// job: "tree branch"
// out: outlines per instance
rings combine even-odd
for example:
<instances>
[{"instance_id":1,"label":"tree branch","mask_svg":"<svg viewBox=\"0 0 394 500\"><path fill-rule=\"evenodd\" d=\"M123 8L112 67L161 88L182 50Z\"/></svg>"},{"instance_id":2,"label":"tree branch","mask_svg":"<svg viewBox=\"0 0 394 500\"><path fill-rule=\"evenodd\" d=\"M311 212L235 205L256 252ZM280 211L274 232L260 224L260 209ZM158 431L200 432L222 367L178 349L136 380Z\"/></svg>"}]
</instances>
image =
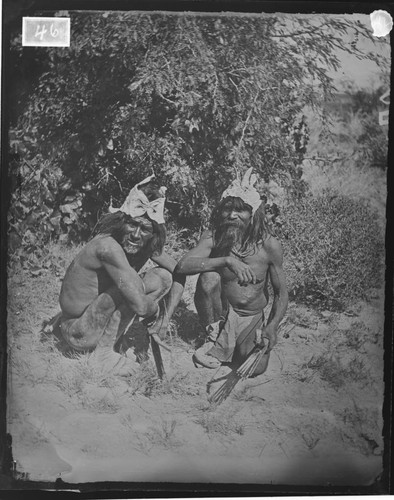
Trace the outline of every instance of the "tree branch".
<instances>
[{"instance_id":1,"label":"tree branch","mask_svg":"<svg viewBox=\"0 0 394 500\"><path fill-rule=\"evenodd\" d=\"M179 105L176 102L169 99L165 97L158 91L157 90L158 95L164 100L176 106Z\"/></svg>"},{"instance_id":2,"label":"tree branch","mask_svg":"<svg viewBox=\"0 0 394 500\"><path fill-rule=\"evenodd\" d=\"M229 77L230 82L235 86L238 91L238 87L232 79L233 78Z\"/></svg>"},{"instance_id":3,"label":"tree branch","mask_svg":"<svg viewBox=\"0 0 394 500\"><path fill-rule=\"evenodd\" d=\"M306 31L301 31L290 34L286 34L270 35L271 38L276 37L284 38L285 37L291 37L301 35L307 35L313 33L327 24L324 23L320 25L315 27L310 30Z\"/></svg>"},{"instance_id":4,"label":"tree branch","mask_svg":"<svg viewBox=\"0 0 394 500\"><path fill-rule=\"evenodd\" d=\"M260 89L259 89L254 99L253 103L249 112L242 131L240 139L238 145L237 149L239 150L244 137L244 134L248 123L252 114L254 106L257 100L258 96L260 92Z\"/></svg>"}]
</instances>

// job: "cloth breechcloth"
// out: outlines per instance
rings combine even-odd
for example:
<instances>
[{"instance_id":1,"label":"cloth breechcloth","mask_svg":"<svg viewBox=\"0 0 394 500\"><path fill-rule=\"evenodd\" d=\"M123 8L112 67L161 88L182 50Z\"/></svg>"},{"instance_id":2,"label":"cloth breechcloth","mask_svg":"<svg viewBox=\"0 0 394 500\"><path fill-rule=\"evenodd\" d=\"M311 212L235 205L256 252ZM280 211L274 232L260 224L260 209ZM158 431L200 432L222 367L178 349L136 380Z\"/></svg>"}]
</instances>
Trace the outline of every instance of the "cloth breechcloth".
<instances>
[{"instance_id":1,"label":"cloth breechcloth","mask_svg":"<svg viewBox=\"0 0 394 500\"><path fill-rule=\"evenodd\" d=\"M229 305L227 315L224 321L214 346L205 354L213 356L222 362L231 362L236 346L241 344L252 336L254 341L255 339L256 330L263 328L264 319L264 315L263 311L251 316L242 316L235 312L233 308Z\"/></svg>"}]
</instances>

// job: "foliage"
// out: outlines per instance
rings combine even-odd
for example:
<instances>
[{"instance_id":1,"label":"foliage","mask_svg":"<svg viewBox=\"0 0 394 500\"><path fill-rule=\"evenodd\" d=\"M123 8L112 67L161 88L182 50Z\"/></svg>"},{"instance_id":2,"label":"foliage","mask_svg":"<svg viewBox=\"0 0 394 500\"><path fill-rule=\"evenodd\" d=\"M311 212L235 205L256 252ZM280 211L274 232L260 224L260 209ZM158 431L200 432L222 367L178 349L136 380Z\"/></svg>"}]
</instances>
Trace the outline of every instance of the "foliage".
<instances>
[{"instance_id":1,"label":"foliage","mask_svg":"<svg viewBox=\"0 0 394 500\"><path fill-rule=\"evenodd\" d=\"M361 201L355 201L328 191L318 197L307 196L303 199L288 204L282 211L283 224L281 234L285 250L285 267L291 298L328 307L344 308L356 299L367 298L369 289L381 286L384 249L384 236L376 214Z\"/></svg>"},{"instance_id":2,"label":"foliage","mask_svg":"<svg viewBox=\"0 0 394 500\"><path fill-rule=\"evenodd\" d=\"M331 117L329 128L330 134L324 141L321 137L322 125L316 122L313 110L305 111L307 124L315 124L311 129L310 138L303 164L303 178L310 188L311 195L320 196L323 190L328 188L334 193L348 197L354 200L364 199L373 209L378 211L384 224L387 192L386 181L388 143L387 131L378 124L378 116L376 108L371 109L370 114L365 115L363 109L359 107L350 110L336 111ZM367 121L378 135L365 137ZM372 167L383 167L384 163L385 169ZM381 157L379 161L372 160Z\"/></svg>"},{"instance_id":3,"label":"foliage","mask_svg":"<svg viewBox=\"0 0 394 500\"><path fill-rule=\"evenodd\" d=\"M345 33L356 32L361 36L370 36L360 23L332 16L313 17L266 15L253 16L152 14L129 12L71 12L72 46L66 49L21 47L19 34L11 38L10 77L16 84L10 89L11 117L9 167L11 186L10 226L16 248L21 245L25 250L34 251L51 239L65 234L68 240L84 239L112 198L116 207L122 203L130 187L153 170L164 184L168 185L168 209L170 217L183 227L198 231L206 220L211 207L236 170L252 166L265 180L274 179L302 195L305 187L301 180L301 164L309 134L299 114L306 104L313 105L334 89L327 70L338 67L337 49L354 51L342 46L341 38ZM374 56L355 50L360 59Z\"/></svg>"},{"instance_id":4,"label":"foliage","mask_svg":"<svg viewBox=\"0 0 394 500\"><path fill-rule=\"evenodd\" d=\"M376 90L357 89L349 85L345 94L349 100L348 104L345 106L339 102L330 104L333 110L333 116L334 120L331 121L330 134L326 138L331 144L333 149L338 148L343 149L347 146L353 149L347 156L347 160L353 159L356 163L363 164L385 170L387 166L388 136L388 131L387 126L380 125L379 120L379 112L383 109L384 105L380 102L380 98L389 87L388 83L387 86L381 86ZM358 125L355 129L353 125Z\"/></svg>"}]
</instances>

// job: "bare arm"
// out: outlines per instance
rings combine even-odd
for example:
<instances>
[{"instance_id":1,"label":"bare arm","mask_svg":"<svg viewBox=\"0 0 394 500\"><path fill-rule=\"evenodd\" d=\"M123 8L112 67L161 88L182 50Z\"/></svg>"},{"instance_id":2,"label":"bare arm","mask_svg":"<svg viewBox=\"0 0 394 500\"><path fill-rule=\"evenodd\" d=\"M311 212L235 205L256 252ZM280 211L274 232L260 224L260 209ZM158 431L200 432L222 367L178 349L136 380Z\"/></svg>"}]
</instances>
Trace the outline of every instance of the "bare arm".
<instances>
[{"instance_id":1,"label":"bare arm","mask_svg":"<svg viewBox=\"0 0 394 500\"><path fill-rule=\"evenodd\" d=\"M175 269L175 273L182 275L190 275L203 272L216 271L226 267L236 275L240 284L255 283L257 278L254 273L248 265L230 256L216 257L210 257L213 247L213 239L210 231L205 231L196 247L185 254L178 263Z\"/></svg>"},{"instance_id":2,"label":"bare arm","mask_svg":"<svg viewBox=\"0 0 394 500\"><path fill-rule=\"evenodd\" d=\"M173 283L171 288L166 298L166 303L168 319L171 319L172 316L181 299L183 292L186 279L186 275L179 275L174 273L177 263L175 259L163 251L160 255L151 257L151 260L156 263L161 267L166 269L172 273L173 273Z\"/></svg>"},{"instance_id":3,"label":"bare arm","mask_svg":"<svg viewBox=\"0 0 394 500\"><path fill-rule=\"evenodd\" d=\"M122 294L129 307L137 314L143 317L147 317L151 316L157 312L158 307L155 301L145 294L143 283L136 271L129 265L125 254L121 246L114 239L110 239L105 241L97 250L97 257L101 262L104 268Z\"/></svg>"},{"instance_id":4,"label":"bare arm","mask_svg":"<svg viewBox=\"0 0 394 500\"><path fill-rule=\"evenodd\" d=\"M168 270L169 272L173 273L175 268L177 264L176 260L165 252L163 252L159 255L154 255L150 257L150 259L161 267Z\"/></svg>"},{"instance_id":5,"label":"bare arm","mask_svg":"<svg viewBox=\"0 0 394 500\"><path fill-rule=\"evenodd\" d=\"M269 338L270 341L269 350L277 343L277 329L286 312L288 304L288 294L285 277L283 269L283 251L280 242L274 238L270 238L267 243L266 248L270 258L270 262L268 271L274 294L273 302L266 327L263 331L263 336Z\"/></svg>"},{"instance_id":6,"label":"bare arm","mask_svg":"<svg viewBox=\"0 0 394 500\"><path fill-rule=\"evenodd\" d=\"M210 255L213 248L213 241L211 231L206 231L202 234L201 238L196 247L186 253L180 260L177 265L175 270L177 274L191 275L209 271L216 271L226 266L226 261L227 257L210 258Z\"/></svg>"}]
</instances>

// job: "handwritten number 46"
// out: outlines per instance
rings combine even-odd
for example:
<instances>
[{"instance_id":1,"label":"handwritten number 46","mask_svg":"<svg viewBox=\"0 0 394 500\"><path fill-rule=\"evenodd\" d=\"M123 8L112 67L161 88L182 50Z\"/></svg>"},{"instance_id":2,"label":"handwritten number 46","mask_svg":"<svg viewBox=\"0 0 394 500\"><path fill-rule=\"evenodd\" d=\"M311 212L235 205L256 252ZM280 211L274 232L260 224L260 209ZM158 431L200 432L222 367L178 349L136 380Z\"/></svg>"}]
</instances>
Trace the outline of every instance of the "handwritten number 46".
<instances>
[{"instance_id":1,"label":"handwritten number 46","mask_svg":"<svg viewBox=\"0 0 394 500\"><path fill-rule=\"evenodd\" d=\"M42 41L44 36L48 31L46 27L45 24L43 24L41 30L40 28L40 24L38 24L36 30L35 37L40 38ZM55 38L58 36L59 32L54 26L51 22L50 29L50 35Z\"/></svg>"}]
</instances>

